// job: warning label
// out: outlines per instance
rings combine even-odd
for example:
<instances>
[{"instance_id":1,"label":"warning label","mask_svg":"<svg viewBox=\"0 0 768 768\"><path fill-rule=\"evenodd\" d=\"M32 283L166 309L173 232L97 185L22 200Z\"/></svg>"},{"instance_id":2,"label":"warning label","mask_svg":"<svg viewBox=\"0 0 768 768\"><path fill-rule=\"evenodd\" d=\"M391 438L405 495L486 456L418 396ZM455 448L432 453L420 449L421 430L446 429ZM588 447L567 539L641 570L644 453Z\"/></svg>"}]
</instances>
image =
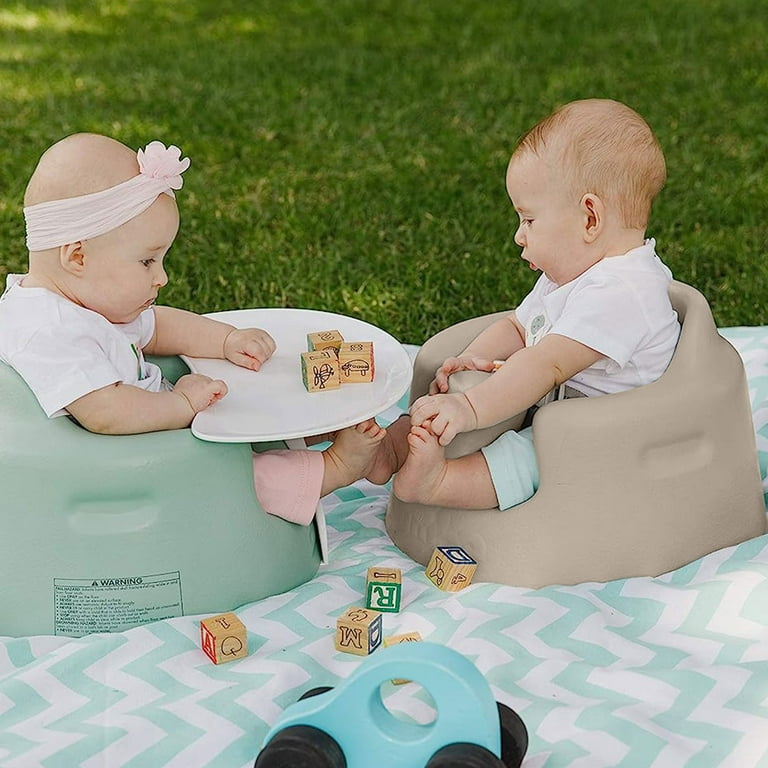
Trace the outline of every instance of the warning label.
<instances>
[{"instance_id":1,"label":"warning label","mask_svg":"<svg viewBox=\"0 0 768 768\"><path fill-rule=\"evenodd\" d=\"M119 576L78 579L54 578L54 634L77 637L96 632L119 632L138 625L183 615L183 610L180 573L176 571L168 573L136 576Z\"/></svg>"}]
</instances>

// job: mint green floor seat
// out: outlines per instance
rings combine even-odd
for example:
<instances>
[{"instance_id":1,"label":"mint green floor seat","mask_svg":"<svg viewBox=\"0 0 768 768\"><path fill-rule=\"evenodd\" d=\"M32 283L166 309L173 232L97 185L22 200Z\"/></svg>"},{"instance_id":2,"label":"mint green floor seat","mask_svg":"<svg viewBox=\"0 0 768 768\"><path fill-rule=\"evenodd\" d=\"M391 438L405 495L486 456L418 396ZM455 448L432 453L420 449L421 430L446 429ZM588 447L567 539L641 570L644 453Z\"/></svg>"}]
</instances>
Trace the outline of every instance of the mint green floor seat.
<instances>
[{"instance_id":1,"label":"mint green floor seat","mask_svg":"<svg viewBox=\"0 0 768 768\"><path fill-rule=\"evenodd\" d=\"M302 527L264 513L253 490L251 451L249 444L206 443L195 438L188 429L127 436L110 436L91 434L66 417L48 419L21 378L8 365L0 364L0 635L56 634L77 636L92 632L122 630L148 622L182 615L219 613L292 588L314 577L321 561L320 547L315 526ZM171 381L187 371L179 358L156 359Z\"/></svg>"}]
</instances>

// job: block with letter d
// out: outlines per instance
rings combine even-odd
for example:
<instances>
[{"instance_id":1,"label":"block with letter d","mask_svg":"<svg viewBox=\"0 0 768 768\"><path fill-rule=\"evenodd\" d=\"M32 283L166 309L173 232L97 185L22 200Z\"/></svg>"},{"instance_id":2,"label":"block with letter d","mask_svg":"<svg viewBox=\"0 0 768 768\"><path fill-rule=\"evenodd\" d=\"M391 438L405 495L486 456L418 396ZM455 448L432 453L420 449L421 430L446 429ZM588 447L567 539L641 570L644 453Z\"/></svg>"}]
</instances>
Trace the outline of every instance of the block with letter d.
<instances>
[{"instance_id":1,"label":"block with letter d","mask_svg":"<svg viewBox=\"0 0 768 768\"><path fill-rule=\"evenodd\" d=\"M459 591L469 585L477 567L477 562L462 548L458 546L437 546L433 552L425 572L428 578L439 588L445 591L452 592Z\"/></svg>"},{"instance_id":2,"label":"block with letter d","mask_svg":"<svg viewBox=\"0 0 768 768\"><path fill-rule=\"evenodd\" d=\"M342 616L338 618L335 639L335 646L336 650L359 655L369 655L382 643L382 614L375 610L361 607L351 607Z\"/></svg>"},{"instance_id":3,"label":"block with letter d","mask_svg":"<svg viewBox=\"0 0 768 768\"><path fill-rule=\"evenodd\" d=\"M385 567L372 567L367 569L366 586L366 607L383 612L399 612L401 603L402 587L401 569L397 568Z\"/></svg>"}]
</instances>

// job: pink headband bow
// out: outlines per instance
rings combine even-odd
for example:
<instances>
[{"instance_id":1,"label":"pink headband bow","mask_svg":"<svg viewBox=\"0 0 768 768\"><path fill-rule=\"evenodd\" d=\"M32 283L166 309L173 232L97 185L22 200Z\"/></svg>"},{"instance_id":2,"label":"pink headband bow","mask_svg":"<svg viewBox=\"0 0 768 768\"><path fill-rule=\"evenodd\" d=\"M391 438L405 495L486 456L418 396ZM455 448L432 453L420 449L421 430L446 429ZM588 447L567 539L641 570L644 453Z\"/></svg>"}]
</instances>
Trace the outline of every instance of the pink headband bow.
<instances>
[{"instance_id":1,"label":"pink headband bow","mask_svg":"<svg viewBox=\"0 0 768 768\"><path fill-rule=\"evenodd\" d=\"M94 193L66 199L45 202L24 208L27 247L31 251L40 251L91 238L107 233L142 213L163 193L174 197L173 190L181 189L183 184L182 174L191 165L188 158L181 159L181 149L172 145L167 148L162 142L153 141L137 153L140 173L128 180L113 187Z\"/></svg>"}]
</instances>

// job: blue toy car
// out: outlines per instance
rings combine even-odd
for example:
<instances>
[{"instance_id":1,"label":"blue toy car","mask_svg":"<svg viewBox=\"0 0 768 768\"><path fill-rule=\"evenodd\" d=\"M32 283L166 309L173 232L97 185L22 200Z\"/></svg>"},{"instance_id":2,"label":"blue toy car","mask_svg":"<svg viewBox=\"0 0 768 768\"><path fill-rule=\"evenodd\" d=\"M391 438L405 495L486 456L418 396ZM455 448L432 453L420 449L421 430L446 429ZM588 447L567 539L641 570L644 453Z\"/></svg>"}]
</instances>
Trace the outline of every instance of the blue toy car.
<instances>
[{"instance_id":1,"label":"blue toy car","mask_svg":"<svg viewBox=\"0 0 768 768\"><path fill-rule=\"evenodd\" d=\"M528 735L524 723L513 710L495 701L488 683L475 666L461 654L445 646L427 642L399 644L376 651L338 688L313 688L287 709L265 737L264 745L253 768L519 768L527 749ZM426 725L407 722L394 716L382 703L380 685L398 677L418 682L432 697L437 711L436 720Z\"/></svg>"}]
</instances>

